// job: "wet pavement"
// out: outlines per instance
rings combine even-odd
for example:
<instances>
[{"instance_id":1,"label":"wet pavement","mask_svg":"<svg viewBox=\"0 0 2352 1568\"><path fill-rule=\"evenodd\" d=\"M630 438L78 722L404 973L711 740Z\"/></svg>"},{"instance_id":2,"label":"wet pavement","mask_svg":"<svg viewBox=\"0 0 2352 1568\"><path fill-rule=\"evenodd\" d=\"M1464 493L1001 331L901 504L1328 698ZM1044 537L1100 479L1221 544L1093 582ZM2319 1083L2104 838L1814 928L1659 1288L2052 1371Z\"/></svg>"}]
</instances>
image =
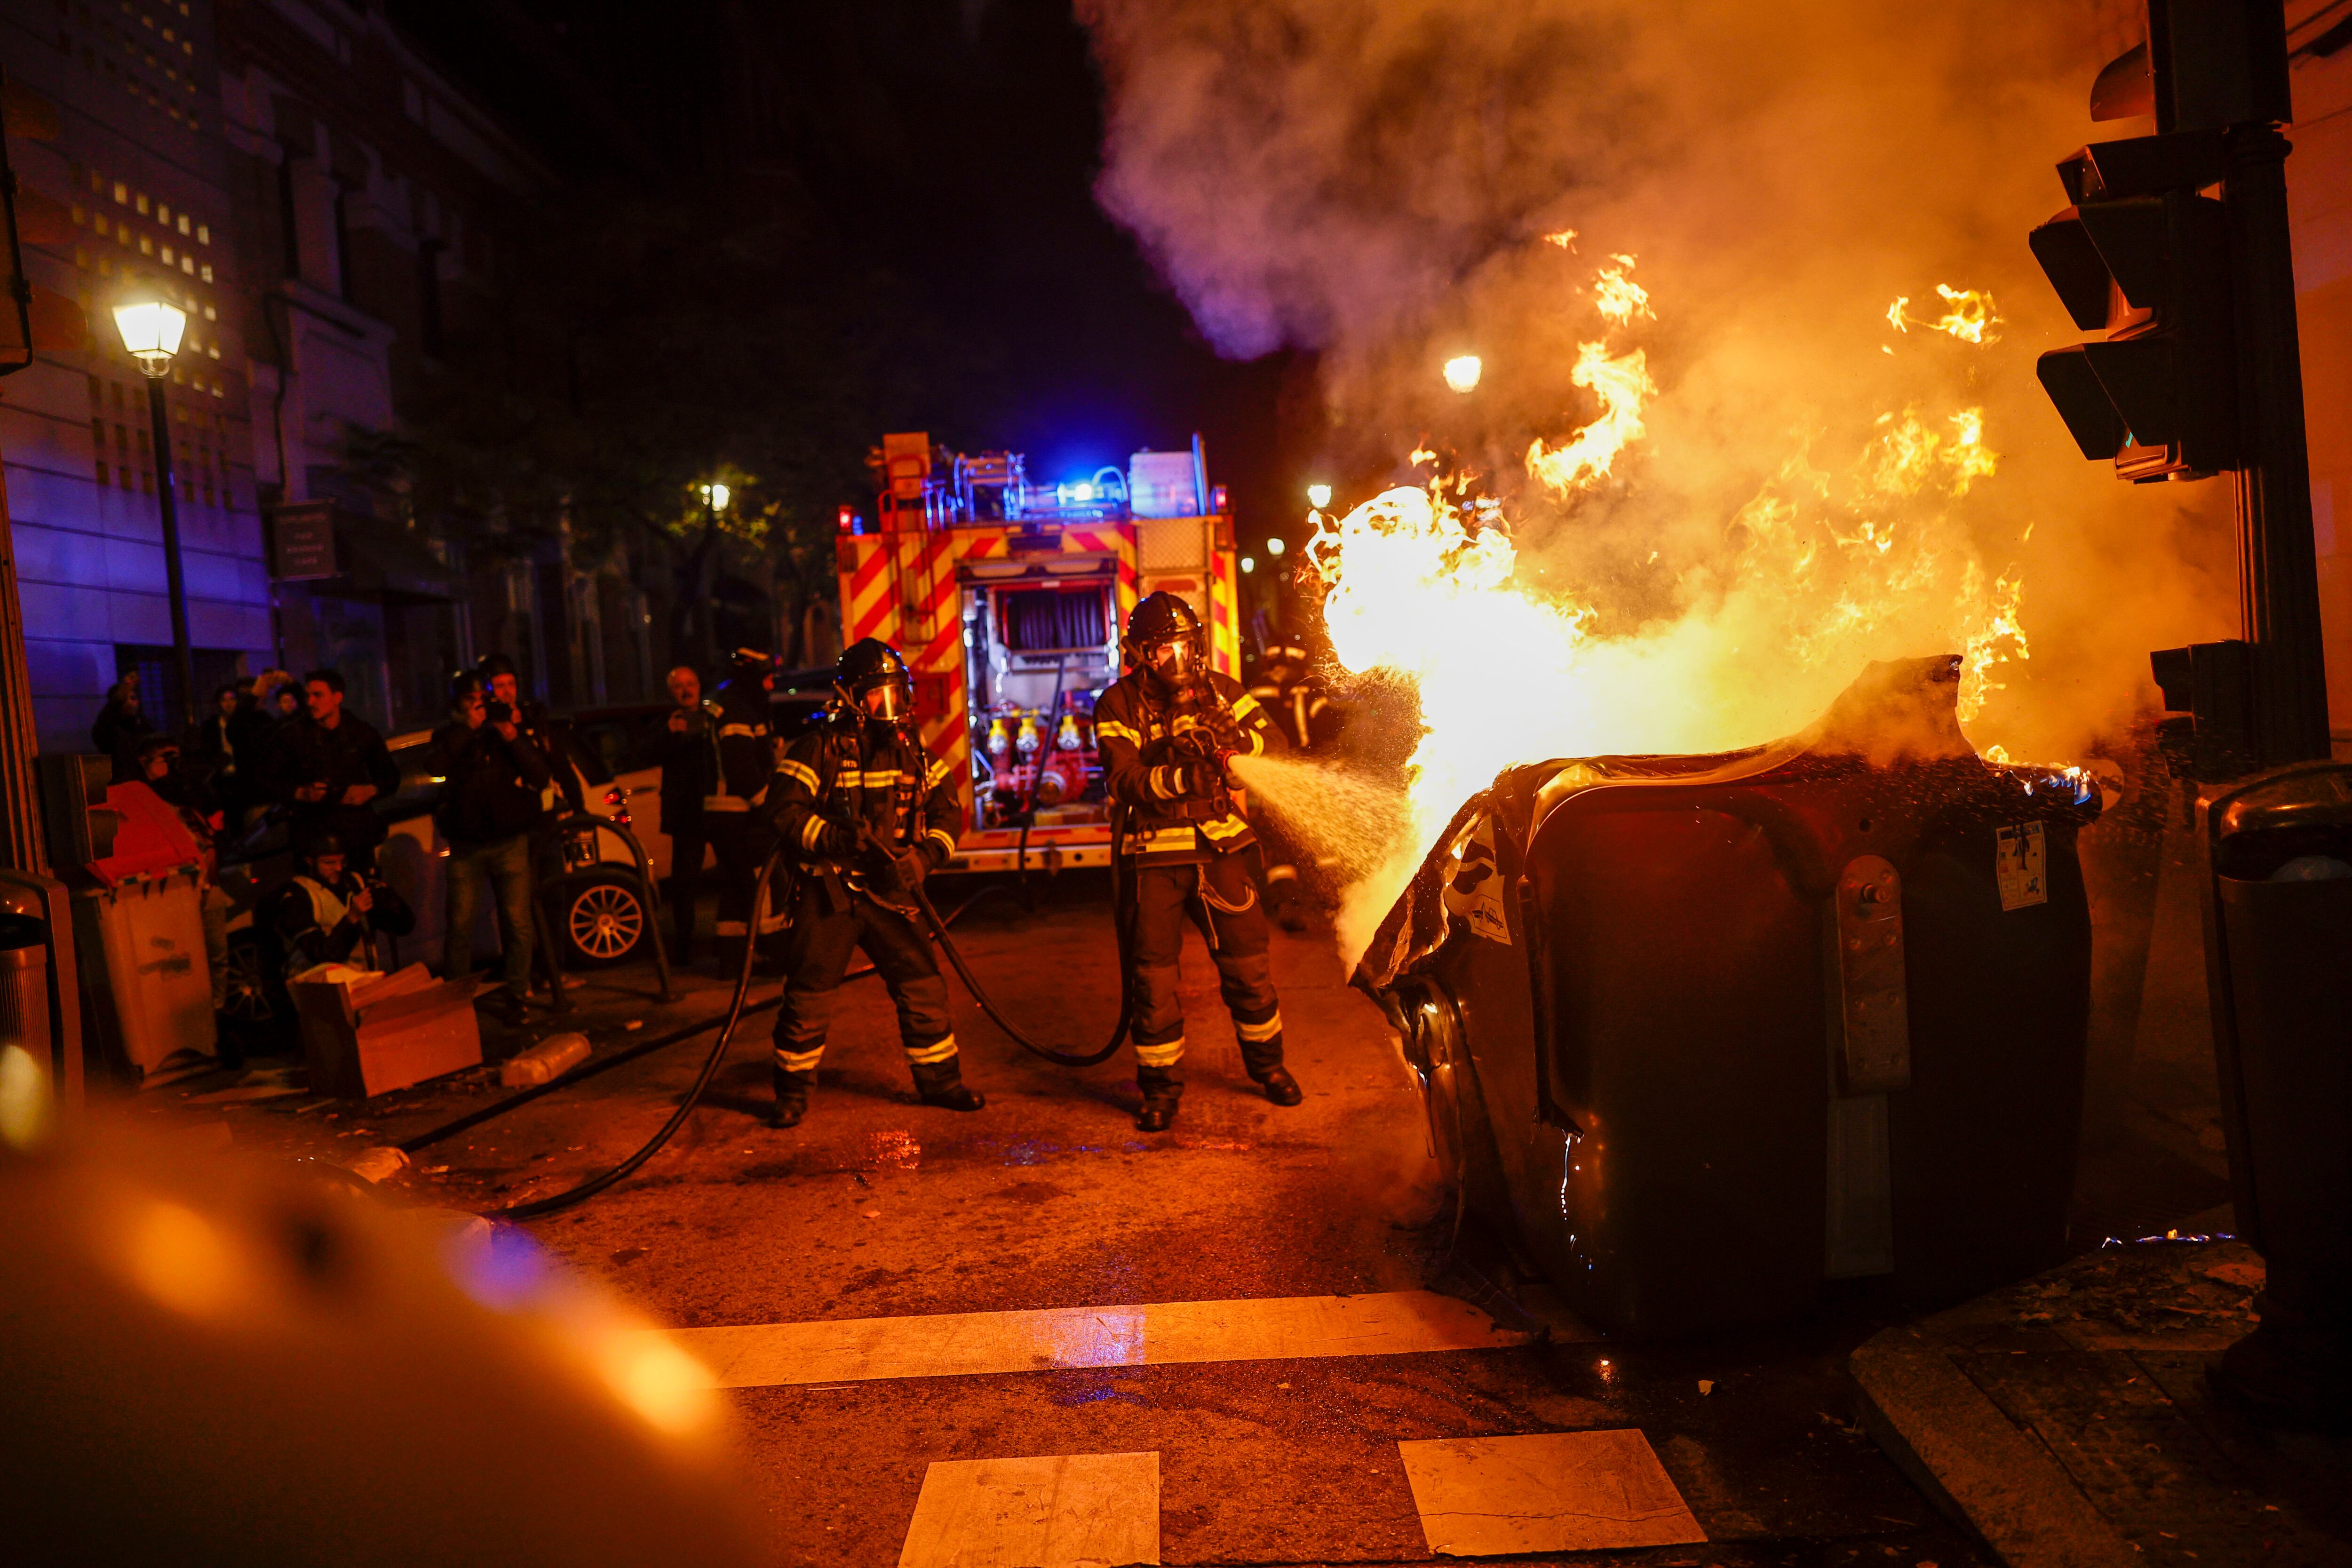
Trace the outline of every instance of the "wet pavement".
<instances>
[{"instance_id":1,"label":"wet pavement","mask_svg":"<svg viewBox=\"0 0 2352 1568\"><path fill-rule=\"evenodd\" d=\"M958 994L966 1074L990 1104L966 1116L914 1104L883 990L869 978L845 991L809 1120L788 1131L766 1129L768 1014L752 1016L701 1106L645 1170L599 1198L528 1226L545 1244L670 1326L707 1327L1204 1300L1349 1296L1419 1289L1443 1265L1451 1223L1411 1084L1375 1007L1348 989L1327 935L1276 936L1276 972L1304 1106L1276 1109L1247 1082L1203 952L1187 952L1188 1092L1171 1134L1135 1131L1131 1058L1074 1072L1024 1056ZM1051 1455L1157 1453L1161 1560L1174 1564L1431 1562L1399 1442L1637 1428L1709 1542L1577 1555L1574 1562L1968 1565L1993 1561L1936 1512L1864 1434L1845 1356L1900 1312L1857 1291L1810 1323L1780 1332L1657 1347L1618 1347L1558 1336L1513 1348L1104 1367L733 1390L745 1486L757 1489L777 1563L897 1564L931 1463ZM427 1149L383 1188L390 1200L478 1210L558 1191L625 1156L667 1116L709 1048L705 1034L620 1067ZM1105 886L1081 873L1051 884L1034 915L1002 900L958 927L973 965L1024 1023L1066 1049L1097 1045L1117 1010ZM299 1097L196 1106L209 1079L140 1097L153 1109L222 1120L239 1146L338 1157L408 1138L499 1095L488 1068L355 1107ZM491 1040L502 1051L570 1026L607 1052L719 1009L727 989L714 973L682 976L679 1000L657 1005L648 969L592 977L571 1016Z\"/></svg>"}]
</instances>

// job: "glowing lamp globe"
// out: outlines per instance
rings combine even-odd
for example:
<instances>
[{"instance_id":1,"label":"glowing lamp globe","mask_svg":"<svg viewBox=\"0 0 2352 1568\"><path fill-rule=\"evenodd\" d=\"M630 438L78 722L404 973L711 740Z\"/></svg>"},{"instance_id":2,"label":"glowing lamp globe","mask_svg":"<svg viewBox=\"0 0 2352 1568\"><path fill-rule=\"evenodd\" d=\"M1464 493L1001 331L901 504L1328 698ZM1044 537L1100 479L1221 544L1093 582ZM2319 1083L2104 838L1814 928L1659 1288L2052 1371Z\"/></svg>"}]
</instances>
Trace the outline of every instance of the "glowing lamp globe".
<instances>
[{"instance_id":1,"label":"glowing lamp globe","mask_svg":"<svg viewBox=\"0 0 2352 1568\"><path fill-rule=\"evenodd\" d=\"M1286 550L1286 542L1279 536L1273 536L1268 538L1265 543L1266 553L1273 557L1280 557Z\"/></svg>"},{"instance_id":2,"label":"glowing lamp globe","mask_svg":"<svg viewBox=\"0 0 2352 1568\"><path fill-rule=\"evenodd\" d=\"M1307 487L1307 496L1312 507L1318 510L1328 508L1330 504L1333 493L1332 487L1327 484L1316 483Z\"/></svg>"},{"instance_id":3,"label":"glowing lamp globe","mask_svg":"<svg viewBox=\"0 0 2352 1568\"><path fill-rule=\"evenodd\" d=\"M1483 368L1481 359L1475 355L1461 355L1446 361L1442 370L1446 384L1457 394L1467 394L1478 386Z\"/></svg>"},{"instance_id":4,"label":"glowing lamp globe","mask_svg":"<svg viewBox=\"0 0 2352 1568\"><path fill-rule=\"evenodd\" d=\"M126 350L140 362L142 373L152 377L163 375L181 347L187 315L176 306L157 300L122 305L115 308L114 316Z\"/></svg>"},{"instance_id":5,"label":"glowing lamp globe","mask_svg":"<svg viewBox=\"0 0 2352 1568\"><path fill-rule=\"evenodd\" d=\"M713 482L701 487L704 498L713 510L723 510L728 507L730 498L730 487L723 483Z\"/></svg>"}]
</instances>

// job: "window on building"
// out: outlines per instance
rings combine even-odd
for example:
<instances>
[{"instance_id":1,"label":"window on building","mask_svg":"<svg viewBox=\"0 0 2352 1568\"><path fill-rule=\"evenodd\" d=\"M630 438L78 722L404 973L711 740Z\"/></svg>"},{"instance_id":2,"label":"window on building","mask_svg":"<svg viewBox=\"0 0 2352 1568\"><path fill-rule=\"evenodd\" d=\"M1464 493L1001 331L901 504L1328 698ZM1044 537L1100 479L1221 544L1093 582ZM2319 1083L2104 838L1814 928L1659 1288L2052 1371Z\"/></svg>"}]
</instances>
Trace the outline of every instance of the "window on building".
<instances>
[{"instance_id":1,"label":"window on building","mask_svg":"<svg viewBox=\"0 0 2352 1568\"><path fill-rule=\"evenodd\" d=\"M103 489L110 484L109 466L103 459L96 461L95 468L96 483Z\"/></svg>"},{"instance_id":2,"label":"window on building","mask_svg":"<svg viewBox=\"0 0 2352 1568\"><path fill-rule=\"evenodd\" d=\"M198 224L195 229L195 237L200 244L208 246L210 242L209 230L207 225Z\"/></svg>"},{"instance_id":3,"label":"window on building","mask_svg":"<svg viewBox=\"0 0 2352 1568\"><path fill-rule=\"evenodd\" d=\"M299 206L296 194L294 161L290 153L281 153L278 168L279 218L282 238L282 265L284 277L298 278L300 272L299 232Z\"/></svg>"},{"instance_id":4,"label":"window on building","mask_svg":"<svg viewBox=\"0 0 2352 1568\"><path fill-rule=\"evenodd\" d=\"M210 264L203 264L197 270L202 281L209 284L215 281L214 269ZM206 318L211 320L211 307L206 306Z\"/></svg>"},{"instance_id":5,"label":"window on building","mask_svg":"<svg viewBox=\"0 0 2352 1568\"><path fill-rule=\"evenodd\" d=\"M143 468L140 472L140 489L142 494L152 496L154 492L153 476L152 470Z\"/></svg>"},{"instance_id":6,"label":"window on building","mask_svg":"<svg viewBox=\"0 0 2352 1568\"><path fill-rule=\"evenodd\" d=\"M158 203L156 209L157 221L167 228L173 223L173 213L167 205Z\"/></svg>"},{"instance_id":7,"label":"window on building","mask_svg":"<svg viewBox=\"0 0 2352 1568\"><path fill-rule=\"evenodd\" d=\"M132 205L137 212L143 216L151 211L150 198L143 193L137 193L134 196Z\"/></svg>"},{"instance_id":8,"label":"window on building","mask_svg":"<svg viewBox=\"0 0 2352 1568\"><path fill-rule=\"evenodd\" d=\"M173 248L167 245L161 247L161 258L163 264L168 267L174 264L175 258Z\"/></svg>"},{"instance_id":9,"label":"window on building","mask_svg":"<svg viewBox=\"0 0 2352 1568\"><path fill-rule=\"evenodd\" d=\"M124 181L115 181L112 184L112 198L118 205L126 204L130 198L129 188Z\"/></svg>"},{"instance_id":10,"label":"window on building","mask_svg":"<svg viewBox=\"0 0 2352 1568\"><path fill-rule=\"evenodd\" d=\"M417 254L420 345L425 353L437 358L443 352L443 320L439 259L446 247L438 239L426 239L420 243Z\"/></svg>"}]
</instances>

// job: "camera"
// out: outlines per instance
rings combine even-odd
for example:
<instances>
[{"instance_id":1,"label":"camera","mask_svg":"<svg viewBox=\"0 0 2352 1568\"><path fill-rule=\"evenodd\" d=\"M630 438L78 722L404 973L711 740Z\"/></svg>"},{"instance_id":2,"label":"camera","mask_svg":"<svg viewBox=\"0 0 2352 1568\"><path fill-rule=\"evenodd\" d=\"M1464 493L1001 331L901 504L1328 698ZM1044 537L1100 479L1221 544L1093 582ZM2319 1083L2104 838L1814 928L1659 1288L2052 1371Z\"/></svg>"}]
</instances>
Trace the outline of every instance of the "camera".
<instances>
[{"instance_id":1,"label":"camera","mask_svg":"<svg viewBox=\"0 0 2352 1568\"><path fill-rule=\"evenodd\" d=\"M493 724L512 722L516 711L511 704L495 698L488 698L485 703L485 713L487 721Z\"/></svg>"}]
</instances>

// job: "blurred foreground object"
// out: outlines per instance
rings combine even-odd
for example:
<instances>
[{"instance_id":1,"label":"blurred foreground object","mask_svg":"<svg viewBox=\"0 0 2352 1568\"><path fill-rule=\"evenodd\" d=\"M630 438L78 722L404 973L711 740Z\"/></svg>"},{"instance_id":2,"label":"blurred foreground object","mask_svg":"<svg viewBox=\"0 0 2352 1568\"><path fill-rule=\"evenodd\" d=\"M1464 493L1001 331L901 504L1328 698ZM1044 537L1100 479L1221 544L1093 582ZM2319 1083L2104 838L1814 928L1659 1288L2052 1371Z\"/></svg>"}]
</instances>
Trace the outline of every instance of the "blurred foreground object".
<instances>
[{"instance_id":1,"label":"blurred foreground object","mask_svg":"<svg viewBox=\"0 0 2352 1568\"><path fill-rule=\"evenodd\" d=\"M438 1210L396 1211L346 1185L227 1156L194 1156L152 1136L102 1127L76 1142L0 1151L0 1228L10 1254L0 1285L11 1368L0 1393L0 1489L11 1563L496 1564L732 1564L754 1562L752 1524L722 1463L725 1415L698 1365L515 1231Z\"/></svg>"},{"instance_id":2,"label":"blurred foreground object","mask_svg":"<svg viewBox=\"0 0 2352 1568\"><path fill-rule=\"evenodd\" d=\"M1599 757L1510 769L1460 811L1370 944L1356 979L1388 1008L1424 1094L1433 1142L1465 1206L1551 1280L1574 1312L1611 1334L1699 1333L1792 1317L1815 1306L1828 1279L1887 1276L1910 1298L1957 1298L2051 1265L2064 1256L2080 1118L2090 976L2090 920L2074 841L2100 809L2096 784L2080 771L1992 765L1971 750L1955 718L1960 659L1952 656L1871 666L1805 735L1720 756Z\"/></svg>"}]
</instances>

